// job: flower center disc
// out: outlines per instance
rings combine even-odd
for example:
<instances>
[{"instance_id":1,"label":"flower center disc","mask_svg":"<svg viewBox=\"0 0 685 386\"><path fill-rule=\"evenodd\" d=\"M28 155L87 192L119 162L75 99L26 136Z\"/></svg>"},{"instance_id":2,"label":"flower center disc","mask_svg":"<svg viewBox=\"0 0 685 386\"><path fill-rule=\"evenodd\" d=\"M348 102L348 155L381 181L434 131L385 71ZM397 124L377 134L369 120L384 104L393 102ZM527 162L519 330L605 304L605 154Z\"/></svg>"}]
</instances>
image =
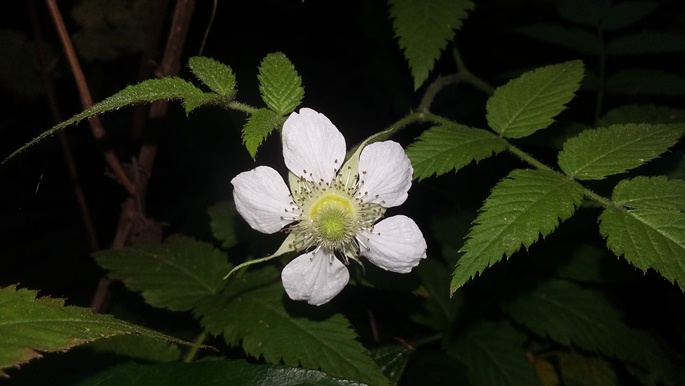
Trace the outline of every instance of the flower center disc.
<instances>
[{"instance_id":1,"label":"flower center disc","mask_svg":"<svg viewBox=\"0 0 685 386\"><path fill-rule=\"evenodd\" d=\"M330 194L320 197L314 204L309 211L309 217L313 222L321 237L327 241L333 243L345 242L347 238L351 237L353 232L353 219L355 211L353 204L348 198Z\"/></svg>"}]
</instances>

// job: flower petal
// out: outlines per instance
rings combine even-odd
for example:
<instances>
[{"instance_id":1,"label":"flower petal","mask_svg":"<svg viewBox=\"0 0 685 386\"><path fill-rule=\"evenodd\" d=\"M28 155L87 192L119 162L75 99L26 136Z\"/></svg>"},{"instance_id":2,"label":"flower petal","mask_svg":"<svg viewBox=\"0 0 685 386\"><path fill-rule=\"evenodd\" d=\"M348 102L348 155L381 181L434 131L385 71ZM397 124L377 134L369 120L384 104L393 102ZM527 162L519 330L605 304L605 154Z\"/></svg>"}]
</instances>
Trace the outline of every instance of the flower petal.
<instances>
[{"instance_id":1,"label":"flower petal","mask_svg":"<svg viewBox=\"0 0 685 386\"><path fill-rule=\"evenodd\" d=\"M284 287L289 297L294 300L305 300L310 304L319 306L326 303L342 291L349 280L349 273L345 265L331 254L325 252L321 248L316 251L310 252L299 256L285 266L281 275Z\"/></svg>"},{"instance_id":2,"label":"flower petal","mask_svg":"<svg viewBox=\"0 0 685 386\"><path fill-rule=\"evenodd\" d=\"M411 183L413 168L401 145L393 141L384 141L370 144L364 148L360 156L358 168L362 185L359 192L359 196L366 196L364 201L377 203L386 208L401 205L406 200Z\"/></svg>"},{"instance_id":3,"label":"flower petal","mask_svg":"<svg viewBox=\"0 0 685 386\"><path fill-rule=\"evenodd\" d=\"M345 157L346 147L345 139L339 131L326 116L308 108L301 108L299 113L293 112L284 124L282 133L283 141L283 152L285 163L289 170L299 177L303 177L312 181L318 181L322 179L326 182L332 181L336 174L336 169L340 168Z\"/></svg>"},{"instance_id":4,"label":"flower petal","mask_svg":"<svg viewBox=\"0 0 685 386\"><path fill-rule=\"evenodd\" d=\"M233 196L237 210L253 229L268 234L274 233L293 221L293 218L285 218L288 214L286 210L294 210L290 193L281 176L272 167L260 166L252 170L238 174L231 182L234 187Z\"/></svg>"},{"instance_id":5,"label":"flower petal","mask_svg":"<svg viewBox=\"0 0 685 386\"><path fill-rule=\"evenodd\" d=\"M427 244L419 228L413 220L405 216L397 215L385 219L377 223L371 232L363 230L358 236L365 245L362 250L362 255L374 264L383 269L394 272L407 273L421 261L426 255Z\"/></svg>"}]
</instances>

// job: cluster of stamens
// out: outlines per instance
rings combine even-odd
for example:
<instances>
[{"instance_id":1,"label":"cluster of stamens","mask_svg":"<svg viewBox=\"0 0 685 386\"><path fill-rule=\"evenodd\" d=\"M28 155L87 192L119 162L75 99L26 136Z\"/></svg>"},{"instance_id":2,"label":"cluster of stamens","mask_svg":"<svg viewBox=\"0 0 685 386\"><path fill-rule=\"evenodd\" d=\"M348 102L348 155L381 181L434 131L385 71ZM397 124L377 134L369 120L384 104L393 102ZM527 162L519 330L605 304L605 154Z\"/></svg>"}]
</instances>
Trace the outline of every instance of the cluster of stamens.
<instances>
[{"instance_id":1,"label":"cluster of stamens","mask_svg":"<svg viewBox=\"0 0 685 386\"><path fill-rule=\"evenodd\" d=\"M290 207L285 209L285 214L282 218L295 222L285 229L294 236L291 247L298 252L313 249L318 250L322 248L331 255L335 255L347 265L350 259L356 260L368 248L358 235L361 230L371 231L375 222L383 216L385 209L379 204L370 202L369 193L363 191L365 172L353 173L348 166L346 173L340 173L340 169L335 169L335 178L331 181L313 181L312 175L305 170L291 186L291 198Z\"/></svg>"}]
</instances>

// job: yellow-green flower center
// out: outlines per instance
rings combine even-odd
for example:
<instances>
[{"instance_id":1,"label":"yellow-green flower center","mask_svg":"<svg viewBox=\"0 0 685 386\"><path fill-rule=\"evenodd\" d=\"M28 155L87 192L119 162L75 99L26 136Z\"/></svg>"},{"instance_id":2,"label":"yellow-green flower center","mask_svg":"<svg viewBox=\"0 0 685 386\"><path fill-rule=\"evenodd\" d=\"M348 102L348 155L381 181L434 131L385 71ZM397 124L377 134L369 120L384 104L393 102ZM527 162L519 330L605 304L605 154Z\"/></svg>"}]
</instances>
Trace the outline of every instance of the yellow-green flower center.
<instances>
[{"instance_id":1,"label":"yellow-green flower center","mask_svg":"<svg viewBox=\"0 0 685 386\"><path fill-rule=\"evenodd\" d=\"M354 224L354 218L355 210L353 205L348 198L339 196L334 194L322 195L314 204L309 211L309 217L320 234L323 239L330 243L336 244L354 235L352 227Z\"/></svg>"}]
</instances>

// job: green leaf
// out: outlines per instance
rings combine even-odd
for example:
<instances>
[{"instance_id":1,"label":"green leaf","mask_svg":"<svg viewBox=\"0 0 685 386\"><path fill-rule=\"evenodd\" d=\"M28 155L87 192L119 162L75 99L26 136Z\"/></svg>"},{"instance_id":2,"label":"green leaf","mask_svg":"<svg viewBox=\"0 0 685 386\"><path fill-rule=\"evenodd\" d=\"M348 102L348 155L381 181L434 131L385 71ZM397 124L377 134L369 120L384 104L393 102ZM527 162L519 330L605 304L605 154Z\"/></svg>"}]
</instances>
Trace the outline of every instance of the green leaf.
<instances>
[{"instance_id":1,"label":"green leaf","mask_svg":"<svg viewBox=\"0 0 685 386\"><path fill-rule=\"evenodd\" d=\"M258 78L260 83L259 88L263 100L270 109L280 115L290 114L301 102L304 95L304 90L301 79L290 60L283 53L277 52L267 55L260 64Z\"/></svg>"},{"instance_id":2,"label":"green leaf","mask_svg":"<svg viewBox=\"0 0 685 386\"><path fill-rule=\"evenodd\" d=\"M75 385L82 386L114 386L127 385L131 386L214 385L270 385L287 386L306 385L329 386L359 386L364 385L357 382L335 378L325 373L319 371L275 365L251 364L241 360L213 360L203 362L187 363L177 362L149 365L144 365L133 363L120 364L88 378Z\"/></svg>"},{"instance_id":3,"label":"green leaf","mask_svg":"<svg viewBox=\"0 0 685 386\"><path fill-rule=\"evenodd\" d=\"M583 76L583 63L577 60L540 68L526 73L502 86L497 88L487 102L487 112L486 116L489 126L495 131L505 137L512 138L520 138L528 136L539 130L547 127L554 122L553 118L565 109L565 104L571 100L578 89Z\"/></svg>"},{"instance_id":4,"label":"green leaf","mask_svg":"<svg viewBox=\"0 0 685 386\"><path fill-rule=\"evenodd\" d=\"M662 32L643 31L633 34L619 37L609 42L606 48L608 55L638 55L656 53L685 52L685 35Z\"/></svg>"},{"instance_id":5,"label":"green leaf","mask_svg":"<svg viewBox=\"0 0 685 386\"><path fill-rule=\"evenodd\" d=\"M535 170L514 170L503 180L496 185L482 207L462 249L464 255L460 258L454 271L450 287L452 293L477 274L482 272L488 267L501 260L503 256L509 257L523 245L527 248L535 242L542 235L543 237L553 232L560 222L569 218L583 199L583 189L576 184L551 171Z\"/></svg>"},{"instance_id":6,"label":"green leaf","mask_svg":"<svg viewBox=\"0 0 685 386\"><path fill-rule=\"evenodd\" d=\"M252 158L255 159L258 148L268 135L274 130L280 127L284 122L283 118L273 111L265 108L256 111L248 120L243 129L242 134L243 142Z\"/></svg>"},{"instance_id":7,"label":"green leaf","mask_svg":"<svg viewBox=\"0 0 685 386\"><path fill-rule=\"evenodd\" d=\"M598 127L607 127L614 124L635 123L685 123L685 110L653 105L628 105L615 108L606 113L598 122Z\"/></svg>"},{"instance_id":8,"label":"green leaf","mask_svg":"<svg viewBox=\"0 0 685 386\"><path fill-rule=\"evenodd\" d=\"M621 181L614 189L612 200L625 208L607 207L600 216L600 232L607 240L608 247L618 256L622 256L630 263L643 271L652 268L671 282L677 281L681 289L685 290L685 212L685 180L668 180L664 177L638 177L633 179Z\"/></svg>"},{"instance_id":9,"label":"green leaf","mask_svg":"<svg viewBox=\"0 0 685 386\"><path fill-rule=\"evenodd\" d=\"M603 16L600 25L601 28L608 31L613 31L630 26L642 20L653 12L659 7L659 3L654 1L639 1L625 1L612 5Z\"/></svg>"},{"instance_id":10,"label":"green leaf","mask_svg":"<svg viewBox=\"0 0 685 386\"><path fill-rule=\"evenodd\" d=\"M138 334L148 337L183 344L188 344L180 340L115 318L110 315L94 314L87 308L71 306L64 306L64 299L54 299L47 297L36 299L37 291L22 289L11 286L0 289L0 376L6 376L2 369L19 365L35 358L40 358L44 352L54 352L63 351L78 345L113 336L128 334Z\"/></svg>"},{"instance_id":11,"label":"green leaf","mask_svg":"<svg viewBox=\"0 0 685 386\"><path fill-rule=\"evenodd\" d=\"M467 366L469 384L483 386L514 386L541 385L531 364L526 359L526 353L523 347L526 336L514 329L511 325L504 323L479 322L472 327L455 342L452 347L448 347L448 353Z\"/></svg>"},{"instance_id":12,"label":"green leaf","mask_svg":"<svg viewBox=\"0 0 685 386\"><path fill-rule=\"evenodd\" d=\"M112 355L123 356L137 361L152 362L167 362L179 360L181 358L182 352L177 345L137 335L121 335L111 337L107 339L98 340L80 347L94 353L106 353Z\"/></svg>"},{"instance_id":13,"label":"green leaf","mask_svg":"<svg viewBox=\"0 0 685 386\"><path fill-rule=\"evenodd\" d=\"M582 355L576 352L561 352L556 355L559 371L563 380L565 385L592 386L609 386L618 385L618 378L611 364L603 358L595 356L588 356Z\"/></svg>"},{"instance_id":14,"label":"green leaf","mask_svg":"<svg viewBox=\"0 0 685 386\"><path fill-rule=\"evenodd\" d=\"M69 119L64 121L39 135L15 151L5 159L3 163L43 139L68 126L102 113L119 109L123 107L139 103L161 100L182 100L185 104L187 114L201 103L214 101L218 95L205 93L191 83L177 77L166 77L159 79L149 79L137 84L128 86L121 91L90 107Z\"/></svg>"},{"instance_id":15,"label":"green leaf","mask_svg":"<svg viewBox=\"0 0 685 386\"><path fill-rule=\"evenodd\" d=\"M232 98L235 94L236 80L232 69L228 66L210 58L204 57L193 57L188 60L188 65L194 75L213 91L221 96L225 98Z\"/></svg>"},{"instance_id":16,"label":"green leaf","mask_svg":"<svg viewBox=\"0 0 685 386\"><path fill-rule=\"evenodd\" d=\"M146 301L153 306L166 308L176 311L185 311L193 309L200 301L218 293L225 284L222 277L231 268L224 253L216 249L210 244L182 236L172 236L162 245L145 245L116 250L101 251L94 254L98 264L110 271L109 277L122 281L131 290L141 292Z\"/></svg>"},{"instance_id":17,"label":"green leaf","mask_svg":"<svg viewBox=\"0 0 685 386\"><path fill-rule=\"evenodd\" d=\"M601 43L595 35L583 28L573 27L568 28L558 24L537 24L515 29L514 31L537 40L569 48L587 55L598 55L601 50Z\"/></svg>"},{"instance_id":18,"label":"green leaf","mask_svg":"<svg viewBox=\"0 0 685 386\"><path fill-rule=\"evenodd\" d=\"M412 320L418 323L432 328L436 331L440 331L445 335L444 339L448 340L451 335L452 330L459 311L464 303L464 298L458 293L451 297L447 290L450 280L449 268L437 260L429 259L425 259L415 270L423 287L417 292L426 298L422 303L426 313L412 315Z\"/></svg>"},{"instance_id":19,"label":"green leaf","mask_svg":"<svg viewBox=\"0 0 685 386\"><path fill-rule=\"evenodd\" d=\"M474 9L474 3L470 0L425 0L421 1L405 0L389 0L390 8L390 15L393 19L393 27L396 35L399 39L399 46L404 52L404 57L408 61L414 80L414 90L418 89L426 80L436 61L446 47L448 42L454 38L454 30L460 30L463 21L467 16L467 12Z\"/></svg>"},{"instance_id":20,"label":"green leaf","mask_svg":"<svg viewBox=\"0 0 685 386\"><path fill-rule=\"evenodd\" d=\"M558 163L561 169L570 177L581 180L600 180L610 175L622 173L652 160L660 155L676 144L685 131L685 124L617 124L609 127L592 130L586 130L577 136L566 141L558 157Z\"/></svg>"},{"instance_id":21,"label":"green leaf","mask_svg":"<svg viewBox=\"0 0 685 386\"><path fill-rule=\"evenodd\" d=\"M483 130L455 124L455 125L436 126L424 131L418 139L407 148L406 152L414 167L414 178L422 179L435 175L442 175L452 170L457 171L471 162L481 160L505 150L506 143L490 132Z\"/></svg>"},{"instance_id":22,"label":"green leaf","mask_svg":"<svg viewBox=\"0 0 685 386\"><path fill-rule=\"evenodd\" d=\"M210 217L210 226L214 237L223 243L220 245L224 248L229 248L235 245L239 241L235 232L235 221L236 211L234 203L231 201L223 201L214 205L207 210Z\"/></svg>"},{"instance_id":23,"label":"green leaf","mask_svg":"<svg viewBox=\"0 0 685 386\"><path fill-rule=\"evenodd\" d=\"M611 5L611 0L560 0L557 2L558 6L558 10L561 16L568 21L578 24L594 27L599 26L601 21L607 13Z\"/></svg>"},{"instance_id":24,"label":"green leaf","mask_svg":"<svg viewBox=\"0 0 685 386\"><path fill-rule=\"evenodd\" d=\"M406 366L410 359L411 355L416 349L406 344L396 344L378 348L371 351L370 355L378 365L383 374L395 385L400 381Z\"/></svg>"},{"instance_id":25,"label":"green leaf","mask_svg":"<svg viewBox=\"0 0 685 386\"><path fill-rule=\"evenodd\" d=\"M627 70L619 71L608 78L605 85L607 91L612 93L634 95L655 95L678 96L685 95L685 78L678 75L661 71L644 69Z\"/></svg>"},{"instance_id":26,"label":"green leaf","mask_svg":"<svg viewBox=\"0 0 685 386\"><path fill-rule=\"evenodd\" d=\"M363 346L356 341L356 335L345 318L340 314L327 314L325 308L315 308L284 299L285 294L277 271L270 265L258 270L248 271L230 280L222 296L203 302L195 311L204 327L214 335L223 334L227 344L236 345L242 341L242 346L246 353L255 357L262 356L266 362L276 364L281 362L289 366L302 366L309 369L319 369L332 376L378 385L388 384L388 380L384 377L375 363L367 354ZM316 313L322 312L314 318L309 318L303 313Z\"/></svg>"}]
</instances>

